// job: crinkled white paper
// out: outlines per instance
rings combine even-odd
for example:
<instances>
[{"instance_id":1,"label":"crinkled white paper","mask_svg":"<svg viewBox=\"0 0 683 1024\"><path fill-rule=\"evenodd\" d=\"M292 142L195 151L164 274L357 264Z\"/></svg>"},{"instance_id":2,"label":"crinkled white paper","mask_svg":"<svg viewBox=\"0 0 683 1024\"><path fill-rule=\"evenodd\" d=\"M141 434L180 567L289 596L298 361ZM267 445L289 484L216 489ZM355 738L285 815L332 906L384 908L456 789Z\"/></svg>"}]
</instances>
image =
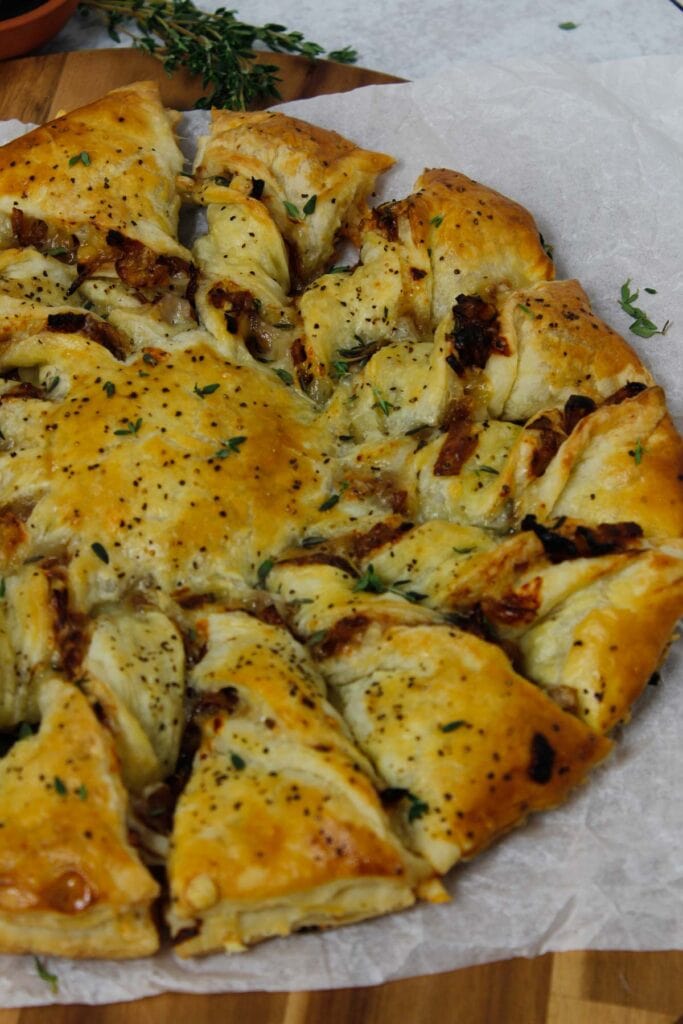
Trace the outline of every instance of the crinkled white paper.
<instances>
[{"instance_id":1,"label":"crinkled white paper","mask_svg":"<svg viewBox=\"0 0 683 1024\"><path fill-rule=\"evenodd\" d=\"M402 913L323 934L305 934L268 942L240 956L215 956L186 964L167 952L149 960L130 962L72 962L48 957L48 967L60 980L55 998L29 957L2 958L0 1005L13 1006L57 1001L95 1003L132 999L169 990L195 992L310 989L369 984L516 956L573 949L661 950L683 946L683 807L679 791L683 770L683 660L675 651L664 668L659 686L647 688L611 757L562 808L535 818L472 863L455 868L448 880L453 902L442 906L421 905ZM683 61L677 58L646 58L589 66L540 61L454 68L449 74L409 85L377 87L290 104L282 108L401 158L382 186L382 198L405 195L424 165L459 169L521 202L533 212L547 241L554 245L558 276L580 278L598 313L629 339L666 389L673 412L683 415L683 315L681 161L683 142ZM619 288L628 277L641 292L639 303L658 326L671 319L668 334L645 341L628 333L629 319L618 307ZM183 122L186 135L207 122L197 113ZM16 121L4 137L17 133Z\"/></svg>"}]
</instances>

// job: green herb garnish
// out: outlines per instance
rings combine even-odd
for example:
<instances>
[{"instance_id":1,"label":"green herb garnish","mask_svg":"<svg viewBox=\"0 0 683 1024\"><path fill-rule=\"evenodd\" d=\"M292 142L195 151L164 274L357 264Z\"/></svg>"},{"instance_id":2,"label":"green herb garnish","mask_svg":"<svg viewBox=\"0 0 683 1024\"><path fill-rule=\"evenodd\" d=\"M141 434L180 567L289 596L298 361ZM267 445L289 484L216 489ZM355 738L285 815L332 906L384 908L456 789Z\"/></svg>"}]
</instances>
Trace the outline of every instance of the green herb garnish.
<instances>
[{"instance_id":1,"label":"green herb garnish","mask_svg":"<svg viewBox=\"0 0 683 1024\"><path fill-rule=\"evenodd\" d=\"M59 776L54 777L53 785L55 790L58 794L63 796L67 794L68 791L66 786Z\"/></svg>"},{"instance_id":2,"label":"green herb garnish","mask_svg":"<svg viewBox=\"0 0 683 1024\"><path fill-rule=\"evenodd\" d=\"M387 416L391 413L391 411L396 409L397 407L384 398L379 389L373 386L372 390L375 397L376 401L373 405L373 408L379 408L384 415Z\"/></svg>"},{"instance_id":3,"label":"green herb garnish","mask_svg":"<svg viewBox=\"0 0 683 1024\"><path fill-rule=\"evenodd\" d=\"M465 720L455 720L440 726L440 730L444 733L448 733L453 732L462 727L468 724Z\"/></svg>"},{"instance_id":4,"label":"green herb garnish","mask_svg":"<svg viewBox=\"0 0 683 1024\"><path fill-rule=\"evenodd\" d=\"M354 592L366 591L381 594L386 592L388 588L384 584L381 579L377 574L372 564L370 564L362 576L356 582L353 588Z\"/></svg>"},{"instance_id":5,"label":"green herb garnish","mask_svg":"<svg viewBox=\"0 0 683 1024\"><path fill-rule=\"evenodd\" d=\"M86 166L90 166L91 160L90 156L87 151L83 151L70 157L69 162L69 167L73 166L79 162Z\"/></svg>"},{"instance_id":6,"label":"green herb garnish","mask_svg":"<svg viewBox=\"0 0 683 1024\"><path fill-rule=\"evenodd\" d=\"M274 371L280 379L287 385L293 385L293 378L292 374L288 371L284 369L280 368L276 368Z\"/></svg>"},{"instance_id":7,"label":"green herb garnish","mask_svg":"<svg viewBox=\"0 0 683 1024\"><path fill-rule=\"evenodd\" d=\"M304 216L297 206L293 203L289 201L285 200L283 204L290 218L297 221L303 221Z\"/></svg>"},{"instance_id":8,"label":"green herb garnish","mask_svg":"<svg viewBox=\"0 0 683 1024\"><path fill-rule=\"evenodd\" d=\"M230 757L232 765L236 770L241 771L246 767L246 763L244 759L239 755L235 753L231 753Z\"/></svg>"},{"instance_id":9,"label":"green herb garnish","mask_svg":"<svg viewBox=\"0 0 683 1024\"><path fill-rule=\"evenodd\" d=\"M630 278L621 286L619 304L623 311L632 318L633 322L630 326L630 331L640 337L647 339L657 334L664 335L671 323L667 320L661 330L650 320L645 312L634 305L639 295L639 291L630 292L631 280Z\"/></svg>"},{"instance_id":10,"label":"green herb garnish","mask_svg":"<svg viewBox=\"0 0 683 1024\"><path fill-rule=\"evenodd\" d=\"M534 317L533 311L526 305L522 303L518 303L516 307L530 317Z\"/></svg>"},{"instance_id":11,"label":"green herb garnish","mask_svg":"<svg viewBox=\"0 0 683 1024\"><path fill-rule=\"evenodd\" d=\"M437 228L443 223L443 215L438 214L431 218L430 223L433 226Z\"/></svg>"},{"instance_id":12,"label":"green herb garnish","mask_svg":"<svg viewBox=\"0 0 683 1024\"><path fill-rule=\"evenodd\" d=\"M317 195L313 194L307 201L303 207L303 212L305 216L309 216L313 214L316 208L317 199Z\"/></svg>"},{"instance_id":13,"label":"green herb garnish","mask_svg":"<svg viewBox=\"0 0 683 1024\"><path fill-rule=\"evenodd\" d=\"M91 549L95 554L103 563L108 564L109 562L109 557L108 553L106 549L102 544L98 542L91 543Z\"/></svg>"},{"instance_id":14,"label":"green herb garnish","mask_svg":"<svg viewBox=\"0 0 683 1024\"><path fill-rule=\"evenodd\" d=\"M195 383L193 391L197 395L202 399L216 392L221 385L218 383L213 383L201 387Z\"/></svg>"},{"instance_id":15,"label":"green herb garnish","mask_svg":"<svg viewBox=\"0 0 683 1024\"><path fill-rule=\"evenodd\" d=\"M268 558L261 563L257 570L257 577L260 584L264 584L274 565L273 559Z\"/></svg>"},{"instance_id":16,"label":"green herb garnish","mask_svg":"<svg viewBox=\"0 0 683 1024\"><path fill-rule=\"evenodd\" d=\"M82 800L87 799L88 793L87 787L82 783L75 791L77 796Z\"/></svg>"},{"instance_id":17,"label":"green herb garnish","mask_svg":"<svg viewBox=\"0 0 683 1024\"><path fill-rule=\"evenodd\" d=\"M135 422L129 421L126 427L115 430L114 434L118 436L133 435L137 434L142 424L142 418L138 418Z\"/></svg>"},{"instance_id":18,"label":"green herb garnish","mask_svg":"<svg viewBox=\"0 0 683 1024\"><path fill-rule=\"evenodd\" d=\"M306 549L308 549L319 545L323 543L326 538L320 535L310 535L301 539L301 546Z\"/></svg>"},{"instance_id":19,"label":"green herb garnish","mask_svg":"<svg viewBox=\"0 0 683 1024\"><path fill-rule=\"evenodd\" d=\"M116 390L116 387L114 383L110 381L106 381L103 385L103 389L108 397L111 398L114 394Z\"/></svg>"},{"instance_id":20,"label":"green herb garnish","mask_svg":"<svg viewBox=\"0 0 683 1024\"><path fill-rule=\"evenodd\" d=\"M558 27L563 30L567 31L576 29L579 27L578 24L572 21L564 21L566 22L559 23Z\"/></svg>"},{"instance_id":21,"label":"green herb garnish","mask_svg":"<svg viewBox=\"0 0 683 1024\"><path fill-rule=\"evenodd\" d=\"M237 20L235 11L220 7L213 12L205 12L189 0L81 0L81 11L97 13L104 21L110 36L116 42L121 42L121 34L128 36L134 46L160 60L169 74L183 67L200 78L208 92L195 103L200 108L223 107L233 109L245 109L256 101L279 97L279 69L276 65L257 62L255 51L261 47L276 52L291 52L314 58L324 53L324 48L317 43L306 40L302 32L287 30L284 26L272 23L256 26ZM347 47L328 52L328 59L343 63L354 63L358 56L353 49Z\"/></svg>"},{"instance_id":22,"label":"green herb garnish","mask_svg":"<svg viewBox=\"0 0 683 1024\"><path fill-rule=\"evenodd\" d=\"M308 639L307 644L310 646L316 646L322 643L325 639L327 635L328 631L327 629L321 629L314 632Z\"/></svg>"},{"instance_id":23,"label":"green herb garnish","mask_svg":"<svg viewBox=\"0 0 683 1024\"><path fill-rule=\"evenodd\" d=\"M408 794L411 804L408 813L408 821L412 822L423 817L429 810L429 805L412 794Z\"/></svg>"},{"instance_id":24,"label":"green herb garnish","mask_svg":"<svg viewBox=\"0 0 683 1024\"><path fill-rule=\"evenodd\" d=\"M352 271L352 267L348 265L338 265L331 268L326 272L330 274L343 273L348 273Z\"/></svg>"},{"instance_id":25,"label":"green herb garnish","mask_svg":"<svg viewBox=\"0 0 683 1024\"><path fill-rule=\"evenodd\" d=\"M339 377L343 377L349 373L349 365L347 361L341 360L335 360L332 365L336 375Z\"/></svg>"},{"instance_id":26,"label":"green herb garnish","mask_svg":"<svg viewBox=\"0 0 683 1024\"><path fill-rule=\"evenodd\" d=\"M33 958L36 971L39 977L48 984L54 994L57 994L59 989L59 983L57 975L50 972L39 958L34 955Z\"/></svg>"},{"instance_id":27,"label":"green herb garnish","mask_svg":"<svg viewBox=\"0 0 683 1024\"><path fill-rule=\"evenodd\" d=\"M239 453L240 447L248 438L245 436L235 436L221 442L221 447L216 452L214 457L221 459L226 459L231 453Z\"/></svg>"},{"instance_id":28,"label":"green herb garnish","mask_svg":"<svg viewBox=\"0 0 683 1024\"><path fill-rule=\"evenodd\" d=\"M629 453L634 459L636 466L640 465L642 461L643 455L646 454L646 450L643 446L639 438L636 443L635 448L631 451Z\"/></svg>"}]
</instances>

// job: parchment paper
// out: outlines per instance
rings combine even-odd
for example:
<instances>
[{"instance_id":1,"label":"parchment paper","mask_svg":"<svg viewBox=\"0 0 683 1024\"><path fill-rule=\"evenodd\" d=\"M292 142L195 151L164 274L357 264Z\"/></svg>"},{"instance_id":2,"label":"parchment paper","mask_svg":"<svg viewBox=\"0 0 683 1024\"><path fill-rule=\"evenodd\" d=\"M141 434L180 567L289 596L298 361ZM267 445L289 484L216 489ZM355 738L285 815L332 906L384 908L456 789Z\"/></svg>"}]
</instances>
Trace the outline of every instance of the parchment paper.
<instances>
[{"instance_id":1,"label":"parchment paper","mask_svg":"<svg viewBox=\"0 0 683 1024\"><path fill-rule=\"evenodd\" d=\"M308 934L270 941L241 956L216 956L184 964L167 951L151 960L124 962L45 960L60 982L57 996L38 975L31 957L4 957L0 962L0 1005L15 1006L59 1001L97 1003L131 999L170 990L193 992L308 989L370 984L510 957L573 949L661 950L683 946L683 807L679 793L683 769L683 658L674 650L656 687L647 687L612 756L562 808L535 818L470 864L455 868L447 882L454 901L444 906L421 905L400 914L322 934ZM390 152L402 159L381 187L382 199L406 194L424 166L453 166L527 205L555 252L558 276L580 278L598 313L629 339L666 389L673 412L683 415L683 313L681 159L683 144L683 60L666 56L584 66L534 60L489 66L461 65L448 74L409 85L376 87L289 104L282 109L344 133L365 146ZM643 341L628 332L630 320L618 307L619 288L628 277L642 292L638 303L656 324L673 321L666 335ZM193 114L182 125L188 139L205 122L205 115ZM2 138L17 134L16 121Z\"/></svg>"}]
</instances>

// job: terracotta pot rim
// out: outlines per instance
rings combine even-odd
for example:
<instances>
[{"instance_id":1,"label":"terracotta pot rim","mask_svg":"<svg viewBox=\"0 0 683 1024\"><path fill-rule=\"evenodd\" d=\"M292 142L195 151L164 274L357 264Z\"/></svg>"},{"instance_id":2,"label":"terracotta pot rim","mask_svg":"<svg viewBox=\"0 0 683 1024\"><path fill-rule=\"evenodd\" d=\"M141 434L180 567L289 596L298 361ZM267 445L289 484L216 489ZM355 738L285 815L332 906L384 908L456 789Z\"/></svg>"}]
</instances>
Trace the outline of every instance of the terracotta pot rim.
<instances>
[{"instance_id":1,"label":"terracotta pot rim","mask_svg":"<svg viewBox=\"0 0 683 1024\"><path fill-rule=\"evenodd\" d=\"M4 31L24 27L29 25L35 20L41 19L47 14L69 4L70 0L45 0L38 7L24 14L13 18L0 21L0 34Z\"/></svg>"}]
</instances>

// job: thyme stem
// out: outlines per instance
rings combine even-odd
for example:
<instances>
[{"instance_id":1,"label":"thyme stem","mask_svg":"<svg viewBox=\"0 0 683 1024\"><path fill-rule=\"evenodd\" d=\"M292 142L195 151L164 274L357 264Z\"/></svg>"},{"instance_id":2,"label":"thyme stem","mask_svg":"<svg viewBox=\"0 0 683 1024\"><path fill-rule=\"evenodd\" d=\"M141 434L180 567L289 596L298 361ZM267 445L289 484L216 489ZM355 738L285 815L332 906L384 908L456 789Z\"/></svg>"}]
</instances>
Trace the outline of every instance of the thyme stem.
<instances>
[{"instance_id":1,"label":"thyme stem","mask_svg":"<svg viewBox=\"0 0 683 1024\"><path fill-rule=\"evenodd\" d=\"M132 40L133 45L161 61L170 75L181 66L201 78L207 92L195 105L204 109L212 106L243 109L257 101L280 97L278 66L256 62L255 43L269 51L295 53L314 58L324 53L324 47L305 39L303 33L275 24L256 26L238 20L235 11L219 8L214 12L203 11L191 0L82 0L79 9L84 16L95 15L103 19L112 39L120 43L120 32ZM328 58L343 63L353 63L357 58L356 52L348 47L327 54Z\"/></svg>"}]
</instances>

